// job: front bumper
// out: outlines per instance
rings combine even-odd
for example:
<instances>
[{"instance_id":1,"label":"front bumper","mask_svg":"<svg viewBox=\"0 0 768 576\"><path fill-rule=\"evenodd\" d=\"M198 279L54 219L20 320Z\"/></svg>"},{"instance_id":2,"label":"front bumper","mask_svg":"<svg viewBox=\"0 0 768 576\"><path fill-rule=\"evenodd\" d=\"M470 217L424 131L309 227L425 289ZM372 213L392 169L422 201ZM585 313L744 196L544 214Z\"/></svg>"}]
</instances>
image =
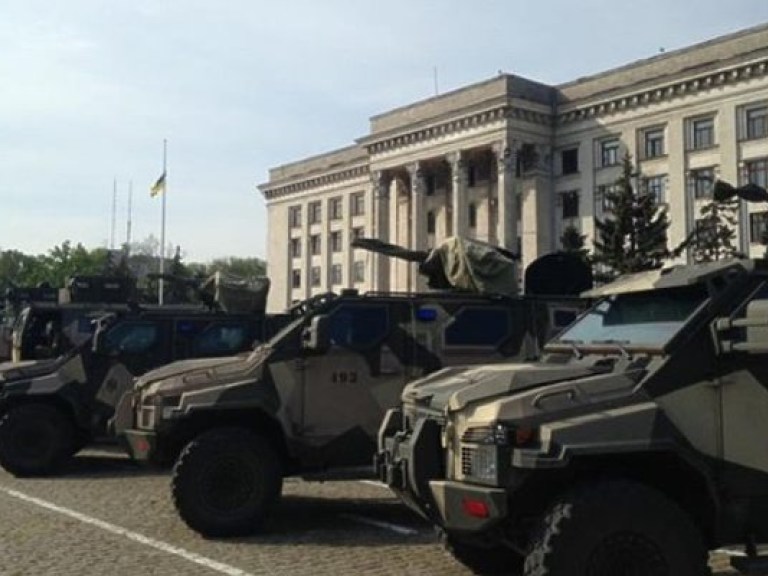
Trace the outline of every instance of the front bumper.
<instances>
[{"instance_id":1,"label":"front bumper","mask_svg":"<svg viewBox=\"0 0 768 576\"><path fill-rule=\"evenodd\" d=\"M441 424L435 419L424 417L405 425L403 413L399 407L388 411L379 430L378 451L374 461L377 477L394 491L407 506L429 520L447 530L469 532L479 532L488 530L508 515L508 496L505 489L446 480L445 467L445 451L441 444ZM407 429L412 423L412 430Z\"/></svg>"}]
</instances>

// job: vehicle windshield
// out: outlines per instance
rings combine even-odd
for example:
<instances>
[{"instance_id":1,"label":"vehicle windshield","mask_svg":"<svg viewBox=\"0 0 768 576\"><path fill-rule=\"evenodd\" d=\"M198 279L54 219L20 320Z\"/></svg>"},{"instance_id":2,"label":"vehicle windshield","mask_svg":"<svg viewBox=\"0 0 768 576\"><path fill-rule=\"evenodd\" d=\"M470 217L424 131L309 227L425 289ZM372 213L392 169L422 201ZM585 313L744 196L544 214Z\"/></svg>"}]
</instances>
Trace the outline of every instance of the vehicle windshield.
<instances>
[{"instance_id":1,"label":"vehicle windshield","mask_svg":"<svg viewBox=\"0 0 768 576\"><path fill-rule=\"evenodd\" d=\"M656 290L613 295L600 302L558 337L553 343L584 345L616 344L622 346L663 347L682 327L699 307L708 297L706 286L701 284Z\"/></svg>"}]
</instances>

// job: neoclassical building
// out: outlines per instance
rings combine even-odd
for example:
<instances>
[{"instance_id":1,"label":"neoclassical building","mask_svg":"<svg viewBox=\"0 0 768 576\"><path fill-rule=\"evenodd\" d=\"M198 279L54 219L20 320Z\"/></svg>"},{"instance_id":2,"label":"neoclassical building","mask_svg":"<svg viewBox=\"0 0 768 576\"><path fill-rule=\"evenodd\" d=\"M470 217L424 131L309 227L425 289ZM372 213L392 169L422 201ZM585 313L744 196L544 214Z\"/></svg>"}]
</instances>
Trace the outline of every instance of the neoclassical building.
<instances>
[{"instance_id":1,"label":"neoclassical building","mask_svg":"<svg viewBox=\"0 0 768 576\"><path fill-rule=\"evenodd\" d=\"M354 287L361 290L406 291L424 287L413 265L349 247L351 240L360 235L418 249L429 248L447 236L460 235L501 245L520 253L523 267L538 257L561 247L562 232L571 225L582 231L590 247L596 220L611 216L603 198L620 174L622 157L628 152L639 169L638 184L655 193L670 214L669 244L674 247L696 228L700 206L709 197L713 177L736 183L768 184L768 25L763 25L553 87L508 73L371 117L370 132L348 147L270 169L268 182L258 186L268 206L268 273L272 281L269 309L281 310L294 301L325 291ZM768 205L742 204L739 215L738 241L743 252L762 255L761 235L768 226Z\"/></svg>"}]
</instances>

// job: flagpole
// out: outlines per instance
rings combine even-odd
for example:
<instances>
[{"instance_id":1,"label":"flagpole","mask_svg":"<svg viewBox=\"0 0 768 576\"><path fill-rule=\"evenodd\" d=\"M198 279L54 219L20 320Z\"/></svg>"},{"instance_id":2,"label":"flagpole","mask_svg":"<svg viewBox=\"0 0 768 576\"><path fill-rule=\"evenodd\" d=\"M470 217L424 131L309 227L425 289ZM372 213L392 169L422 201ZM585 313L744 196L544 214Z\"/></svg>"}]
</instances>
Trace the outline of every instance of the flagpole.
<instances>
[{"instance_id":1,"label":"flagpole","mask_svg":"<svg viewBox=\"0 0 768 576\"><path fill-rule=\"evenodd\" d=\"M131 232L132 222L131 220L132 216L132 180L129 181L127 213L126 236L126 255L130 255Z\"/></svg>"},{"instance_id":2,"label":"flagpole","mask_svg":"<svg viewBox=\"0 0 768 576\"><path fill-rule=\"evenodd\" d=\"M161 306L164 302L164 281L163 277L165 268L165 256L164 252L165 246L166 208L167 184L167 139L163 139L163 168L164 186L162 192L162 206L161 227L160 250L160 273L158 301Z\"/></svg>"},{"instance_id":3,"label":"flagpole","mask_svg":"<svg viewBox=\"0 0 768 576\"><path fill-rule=\"evenodd\" d=\"M116 211L117 195L117 182L115 177L113 180L113 188L112 205L111 218L110 241L110 250L114 250L115 238Z\"/></svg>"}]
</instances>

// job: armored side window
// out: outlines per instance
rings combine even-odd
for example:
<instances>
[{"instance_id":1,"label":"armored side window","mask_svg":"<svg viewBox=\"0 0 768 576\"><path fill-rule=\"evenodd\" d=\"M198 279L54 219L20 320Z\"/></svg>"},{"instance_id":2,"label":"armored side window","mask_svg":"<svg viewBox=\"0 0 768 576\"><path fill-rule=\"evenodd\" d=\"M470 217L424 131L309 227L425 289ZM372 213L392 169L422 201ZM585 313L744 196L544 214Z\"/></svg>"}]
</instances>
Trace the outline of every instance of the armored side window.
<instances>
[{"instance_id":1,"label":"armored side window","mask_svg":"<svg viewBox=\"0 0 768 576\"><path fill-rule=\"evenodd\" d=\"M453 346L460 347L472 346L495 347L500 345L509 337L510 331L509 313L506 308L467 307L460 310L456 315L452 323L447 326L444 333L444 342L447 347Z\"/></svg>"},{"instance_id":2,"label":"armored side window","mask_svg":"<svg viewBox=\"0 0 768 576\"><path fill-rule=\"evenodd\" d=\"M143 322L141 323L123 323L116 326L106 334L105 340L106 350L119 353L141 353L149 350L159 342L160 338L160 327L155 324Z\"/></svg>"},{"instance_id":3,"label":"armored side window","mask_svg":"<svg viewBox=\"0 0 768 576\"><path fill-rule=\"evenodd\" d=\"M374 306L350 304L341 306L330 314L330 335L332 344L356 350L363 350L371 348L385 339L389 331L388 309L383 306Z\"/></svg>"},{"instance_id":4,"label":"armored side window","mask_svg":"<svg viewBox=\"0 0 768 576\"><path fill-rule=\"evenodd\" d=\"M235 354L246 347L246 341L248 337L248 331L245 325L234 323L226 323L211 326L198 336L195 340L193 347L196 355L203 356L227 354Z\"/></svg>"}]
</instances>

